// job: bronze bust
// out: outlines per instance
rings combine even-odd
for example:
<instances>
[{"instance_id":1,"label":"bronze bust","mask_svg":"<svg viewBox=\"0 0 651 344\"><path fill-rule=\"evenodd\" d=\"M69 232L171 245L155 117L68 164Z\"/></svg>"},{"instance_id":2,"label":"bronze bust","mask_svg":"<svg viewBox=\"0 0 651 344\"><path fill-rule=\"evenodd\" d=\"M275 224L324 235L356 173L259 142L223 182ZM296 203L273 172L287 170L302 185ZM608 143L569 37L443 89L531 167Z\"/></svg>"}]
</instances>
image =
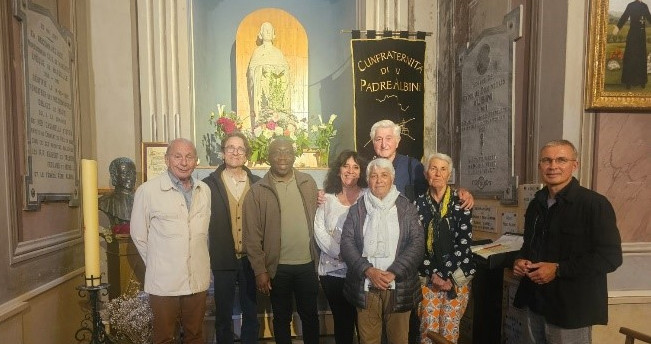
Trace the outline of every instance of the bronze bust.
<instances>
[{"instance_id":1,"label":"bronze bust","mask_svg":"<svg viewBox=\"0 0 651 344\"><path fill-rule=\"evenodd\" d=\"M111 228L115 234L128 234L128 226L133 205L136 177L136 169L135 164L131 159L124 157L114 159L109 166L111 182L114 187L113 192L101 196L98 201L99 209L107 215L110 222Z\"/></svg>"}]
</instances>

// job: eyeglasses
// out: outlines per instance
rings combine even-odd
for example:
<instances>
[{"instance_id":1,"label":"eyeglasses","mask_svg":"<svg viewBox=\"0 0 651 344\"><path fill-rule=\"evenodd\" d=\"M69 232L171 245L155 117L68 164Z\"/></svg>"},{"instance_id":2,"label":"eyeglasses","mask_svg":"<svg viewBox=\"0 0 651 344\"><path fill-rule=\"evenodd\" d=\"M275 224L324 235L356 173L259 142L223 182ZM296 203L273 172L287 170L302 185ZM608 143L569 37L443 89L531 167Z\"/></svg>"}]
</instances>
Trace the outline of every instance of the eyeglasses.
<instances>
[{"instance_id":1,"label":"eyeglasses","mask_svg":"<svg viewBox=\"0 0 651 344\"><path fill-rule=\"evenodd\" d=\"M246 152L246 148L244 147L226 146L224 149L225 152L230 154L234 154L236 153L241 154L245 154Z\"/></svg>"},{"instance_id":2,"label":"eyeglasses","mask_svg":"<svg viewBox=\"0 0 651 344\"><path fill-rule=\"evenodd\" d=\"M559 165L564 165L571 161L576 161L576 159L570 159L565 157L561 157L555 158L544 157L539 160L540 164L548 166L552 164L552 162L554 162Z\"/></svg>"}]
</instances>

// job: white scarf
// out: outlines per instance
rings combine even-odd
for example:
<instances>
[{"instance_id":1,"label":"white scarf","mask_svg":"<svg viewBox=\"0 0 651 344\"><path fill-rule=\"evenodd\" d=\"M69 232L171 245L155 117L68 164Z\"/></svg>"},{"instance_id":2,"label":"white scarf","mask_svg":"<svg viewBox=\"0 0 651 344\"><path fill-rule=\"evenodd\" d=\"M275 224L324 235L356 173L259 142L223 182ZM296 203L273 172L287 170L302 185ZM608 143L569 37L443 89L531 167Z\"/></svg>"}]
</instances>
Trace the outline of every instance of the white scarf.
<instances>
[{"instance_id":1,"label":"white scarf","mask_svg":"<svg viewBox=\"0 0 651 344\"><path fill-rule=\"evenodd\" d=\"M385 258L389 256L387 245L388 223L387 218L390 214L390 210L395 204L396 200L400 194L393 184L387 195L382 199L377 198L369 191L365 193L364 200L367 211L366 220L364 226L364 240L363 257L368 257Z\"/></svg>"}]
</instances>

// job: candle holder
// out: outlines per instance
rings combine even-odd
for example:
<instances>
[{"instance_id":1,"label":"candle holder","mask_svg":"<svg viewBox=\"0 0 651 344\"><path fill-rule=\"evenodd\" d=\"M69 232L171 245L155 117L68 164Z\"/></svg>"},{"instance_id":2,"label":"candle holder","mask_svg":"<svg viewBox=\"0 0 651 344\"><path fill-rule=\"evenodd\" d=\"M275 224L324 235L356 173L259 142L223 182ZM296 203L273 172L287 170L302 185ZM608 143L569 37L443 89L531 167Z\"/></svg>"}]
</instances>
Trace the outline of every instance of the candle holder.
<instances>
[{"instance_id":1,"label":"candle holder","mask_svg":"<svg viewBox=\"0 0 651 344\"><path fill-rule=\"evenodd\" d=\"M106 332L105 328L99 313L99 295L104 296L108 294L109 283L101 283L101 275L97 277L93 275L89 277L84 277L86 284L76 287L79 296L83 298L89 297L90 310L81 322L81 328L77 330L75 337L78 343L99 344L113 343Z\"/></svg>"}]
</instances>

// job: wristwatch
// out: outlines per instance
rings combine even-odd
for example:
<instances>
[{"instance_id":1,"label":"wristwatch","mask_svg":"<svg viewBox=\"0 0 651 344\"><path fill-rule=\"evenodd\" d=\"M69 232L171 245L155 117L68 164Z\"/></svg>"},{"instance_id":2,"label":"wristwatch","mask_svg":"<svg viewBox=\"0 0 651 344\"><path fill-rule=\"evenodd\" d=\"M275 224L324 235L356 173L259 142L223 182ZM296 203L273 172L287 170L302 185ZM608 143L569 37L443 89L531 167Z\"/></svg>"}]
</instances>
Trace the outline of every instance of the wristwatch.
<instances>
[{"instance_id":1,"label":"wristwatch","mask_svg":"<svg viewBox=\"0 0 651 344\"><path fill-rule=\"evenodd\" d=\"M559 263L555 263L556 268L555 273L555 275L557 278L560 277L560 267Z\"/></svg>"}]
</instances>

